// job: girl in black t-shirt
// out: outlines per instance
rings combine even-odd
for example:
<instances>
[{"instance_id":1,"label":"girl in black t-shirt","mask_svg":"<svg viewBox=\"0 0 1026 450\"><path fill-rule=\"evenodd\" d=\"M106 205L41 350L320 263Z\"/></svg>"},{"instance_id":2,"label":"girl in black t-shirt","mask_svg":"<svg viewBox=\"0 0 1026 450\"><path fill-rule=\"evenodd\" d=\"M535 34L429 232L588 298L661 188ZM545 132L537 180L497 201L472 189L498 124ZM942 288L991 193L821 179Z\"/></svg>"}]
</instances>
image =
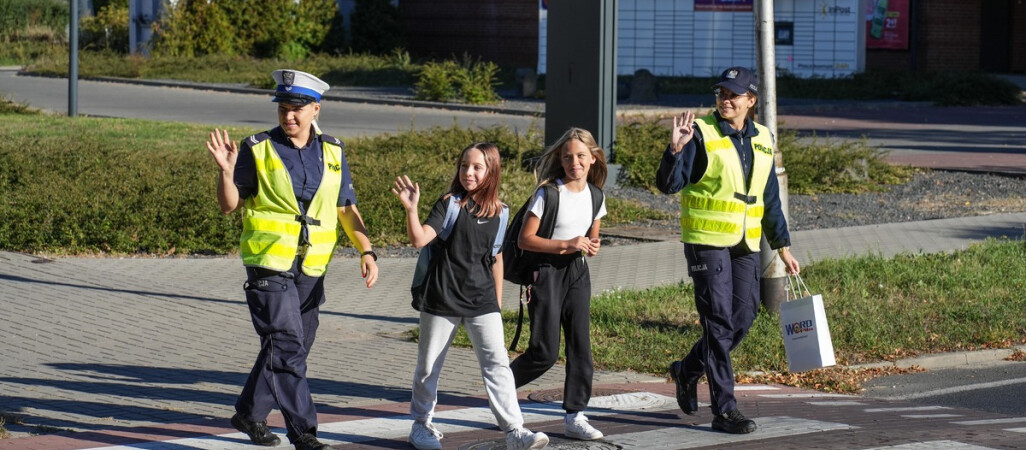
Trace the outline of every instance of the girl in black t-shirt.
<instances>
[{"instance_id":1,"label":"girl in black t-shirt","mask_svg":"<svg viewBox=\"0 0 1026 450\"><path fill-rule=\"evenodd\" d=\"M594 440L603 437L603 433L591 426L583 413L590 399L592 391L593 364L590 339L590 311L591 285L589 268L583 255L595 256L600 248L599 231L601 218L605 215L604 198L595 208L592 197L601 195L607 172L604 152L589 131L572 127L542 155L536 174L539 187L524 220L518 241L520 248L539 255L531 284L532 300L528 304L531 334L528 349L510 365L518 388L538 378L554 365L559 353L561 327L566 341L566 374L563 399L565 435L573 439ZM542 217L547 214L556 214L551 236L539 236ZM558 191L558 206L545 205L544 185L555 185Z\"/></svg>"},{"instance_id":2,"label":"girl in black t-shirt","mask_svg":"<svg viewBox=\"0 0 1026 450\"><path fill-rule=\"evenodd\" d=\"M412 245L419 248L429 245L442 230L450 195L458 198L459 214L446 240L433 247L431 262L423 283L424 299L421 309L419 349L412 390L411 411L414 421L408 441L417 449L441 449L442 433L432 425L439 376L446 353L460 324L464 325L478 359L490 405L499 425L506 433L507 449L539 449L548 445L548 436L525 429L503 336L503 327L500 313L503 269L501 255L493 256L492 251L497 235L506 231L499 226L500 215L505 207L498 199L501 169L498 149L491 143L478 143L465 148L461 153L449 191L436 202L427 220L422 225L418 218L419 185L411 181L408 176L398 177L392 190L398 197L406 211L408 234Z\"/></svg>"}]
</instances>

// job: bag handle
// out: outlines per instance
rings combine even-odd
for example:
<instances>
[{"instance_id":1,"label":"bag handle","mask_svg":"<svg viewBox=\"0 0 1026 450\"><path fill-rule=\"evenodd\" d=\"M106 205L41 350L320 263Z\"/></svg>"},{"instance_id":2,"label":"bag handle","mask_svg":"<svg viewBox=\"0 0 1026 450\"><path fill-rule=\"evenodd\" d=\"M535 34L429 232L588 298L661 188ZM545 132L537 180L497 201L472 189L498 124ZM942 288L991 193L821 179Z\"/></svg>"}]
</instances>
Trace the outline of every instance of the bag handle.
<instances>
[{"instance_id":1,"label":"bag handle","mask_svg":"<svg viewBox=\"0 0 1026 450\"><path fill-rule=\"evenodd\" d=\"M811 292L799 274L788 274L788 287L786 290L786 301L802 299L802 289L807 295L805 296L812 296Z\"/></svg>"}]
</instances>

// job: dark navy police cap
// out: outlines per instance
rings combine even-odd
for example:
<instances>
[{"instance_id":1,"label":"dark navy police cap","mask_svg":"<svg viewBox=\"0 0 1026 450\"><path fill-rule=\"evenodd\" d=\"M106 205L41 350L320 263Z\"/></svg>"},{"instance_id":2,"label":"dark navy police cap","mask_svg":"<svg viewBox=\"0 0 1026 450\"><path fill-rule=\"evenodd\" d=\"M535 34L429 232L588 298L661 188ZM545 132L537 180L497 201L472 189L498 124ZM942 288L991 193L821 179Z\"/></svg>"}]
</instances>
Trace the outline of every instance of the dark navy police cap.
<instances>
[{"instance_id":1,"label":"dark navy police cap","mask_svg":"<svg viewBox=\"0 0 1026 450\"><path fill-rule=\"evenodd\" d=\"M747 93L758 94L758 78L752 71L745 67L735 66L724 70L719 78L719 82L714 85L714 87L724 87L737 94L742 95Z\"/></svg>"},{"instance_id":2,"label":"dark navy police cap","mask_svg":"<svg viewBox=\"0 0 1026 450\"><path fill-rule=\"evenodd\" d=\"M271 101L300 105L321 101L323 92L329 90L330 86L326 83L315 76L305 72L293 70L280 69L271 73L277 85L275 95Z\"/></svg>"}]
</instances>

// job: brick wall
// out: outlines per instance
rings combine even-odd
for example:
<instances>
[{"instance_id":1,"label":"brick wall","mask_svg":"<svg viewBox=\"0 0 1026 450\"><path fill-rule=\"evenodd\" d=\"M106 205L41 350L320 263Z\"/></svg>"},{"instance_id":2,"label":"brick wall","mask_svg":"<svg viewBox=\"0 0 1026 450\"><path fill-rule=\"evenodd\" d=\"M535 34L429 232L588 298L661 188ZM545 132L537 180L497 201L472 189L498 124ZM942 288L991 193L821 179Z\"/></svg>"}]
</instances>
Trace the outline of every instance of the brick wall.
<instances>
[{"instance_id":1,"label":"brick wall","mask_svg":"<svg viewBox=\"0 0 1026 450\"><path fill-rule=\"evenodd\" d=\"M455 55L460 58L464 53L508 67L536 67L538 55L538 0L400 0L400 19L405 29L408 49L413 56L445 58Z\"/></svg>"},{"instance_id":2,"label":"brick wall","mask_svg":"<svg viewBox=\"0 0 1026 450\"><path fill-rule=\"evenodd\" d=\"M1026 73L1026 2L1021 2L1013 3L1013 26L1011 40L1011 53L1010 68L1012 72L1019 73Z\"/></svg>"},{"instance_id":3,"label":"brick wall","mask_svg":"<svg viewBox=\"0 0 1026 450\"><path fill-rule=\"evenodd\" d=\"M916 25L916 59L917 71L978 70L980 66L981 24L981 0L922 0L918 3L918 19Z\"/></svg>"}]
</instances>

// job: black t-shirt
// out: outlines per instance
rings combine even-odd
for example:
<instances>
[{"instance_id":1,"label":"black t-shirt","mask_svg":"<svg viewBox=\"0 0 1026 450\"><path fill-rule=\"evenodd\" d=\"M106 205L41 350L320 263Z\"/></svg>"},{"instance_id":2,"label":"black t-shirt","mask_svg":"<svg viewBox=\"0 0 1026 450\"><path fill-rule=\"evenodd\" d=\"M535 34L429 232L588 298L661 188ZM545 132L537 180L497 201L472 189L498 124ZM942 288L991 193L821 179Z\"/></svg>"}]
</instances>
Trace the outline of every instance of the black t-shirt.
<instances>
[{"instance_id":1,"label":"black t-shirt","mask_svg":"<svg viewBox=\"0 0 1026 450\"><path fill-rule=\"evenodd\" d=\"M447 240L443 242L437 236L431 245L440 244L433 251L433 262L425 280L425 303L422 311L435 315L462 317L473 317L499 311L495 290L495 281L493 277L491 253L496 236L499 232L500 216L490 218L476 217L467 209L473 206L472 199L462 208ZM438 199L424 224L432 227L438 234L442 231L448 199Z\"/></svg>"}]
</instances>

